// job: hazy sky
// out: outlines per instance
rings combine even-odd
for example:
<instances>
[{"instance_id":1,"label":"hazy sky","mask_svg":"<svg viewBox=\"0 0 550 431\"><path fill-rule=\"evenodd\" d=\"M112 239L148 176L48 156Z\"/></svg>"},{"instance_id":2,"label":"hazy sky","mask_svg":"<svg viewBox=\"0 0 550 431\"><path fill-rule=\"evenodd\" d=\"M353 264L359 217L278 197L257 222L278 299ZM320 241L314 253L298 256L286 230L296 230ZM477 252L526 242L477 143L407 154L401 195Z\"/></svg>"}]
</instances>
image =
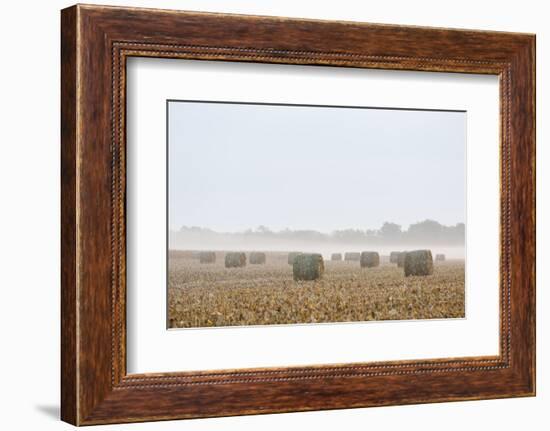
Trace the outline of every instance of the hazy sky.
<instances>
[{"instance_id":1,"label":"hazy sky","mask_svg":"<svg viewBox=\"0 0 550 431\"><path fill-rule=\"evenodd\" d=\"M465 221L465 176L466 112L448 112L232 104L169 102L169 226L177 230L181 225L206 227L219 231L238 231L263 225L274 229L313 229L325 232L345 228L379 228L384 221L396 222L406 228L409 224L429 218L450 226Z\"/></svg>"}]
</instances>

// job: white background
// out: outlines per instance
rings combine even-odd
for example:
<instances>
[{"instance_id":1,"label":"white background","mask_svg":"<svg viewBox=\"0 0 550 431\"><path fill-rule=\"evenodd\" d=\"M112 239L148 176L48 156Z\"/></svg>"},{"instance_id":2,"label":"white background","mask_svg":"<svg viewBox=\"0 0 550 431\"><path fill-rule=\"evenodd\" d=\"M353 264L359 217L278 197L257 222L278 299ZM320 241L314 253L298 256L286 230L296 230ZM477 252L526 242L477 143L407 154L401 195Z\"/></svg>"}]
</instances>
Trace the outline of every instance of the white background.
<instances>
[{"instance_id":1,"label":"white background","mask_svg":"<svg viewBox=\"0 0 550 431\"><path fill-rule=\"evenodd\" d=\"M59 405L59 60L59 9L71 3L55 1L10 2L3 5L0 29L3 50L0 85L2 120L0 131L0 178L2 202L0 230L0 286L4 294L0 303L2 338L0 398L2 404L1 427L7 429L71 429L57 420ZM270 429L292 428L303 429L364 429L453 430L466 430L487 427L500 430L547 429L550 418L548 407L550 401L549 344L549 297L545 290L549 274L542 263L549 259L550 231L544 221L549 217L549 191L542 186L549 181L550 152L547 148L548 123L541 119L550 117L550 101L548 59L550 31L544 1L464 1L458 2L422 1L399 1L389 2L268 0L264 1L203 0L191 1L117 1L115 2L124 5L365 21L386 23L533 32L537 32L538 200L538 288L537 307L538 397L532 398L318 412L100 427L107 429L185 430ZM106 0L101 3L116 4Z\"/></svg>"},{"instance_id":2,"label":"white background","mask_svg":"<svg viewBox=\"0 0 550 431\"><path fill-rule=\"evenodd\" d=\"M494 76L396 71L386 71L264 64L260 65L163 59L131 59L128 64L128 140L127 144L128 194L127 202L128 372L132 373L339 363L474 356L494 356L498 355L499 259L499 129L498 78ZM288 325L166 330L166 252L166 101L170 99L212 100L365 106L408 107L431 109L467 110L467 158L466 319L457 319L303 325Z\"/></svg>"}]
</instances>

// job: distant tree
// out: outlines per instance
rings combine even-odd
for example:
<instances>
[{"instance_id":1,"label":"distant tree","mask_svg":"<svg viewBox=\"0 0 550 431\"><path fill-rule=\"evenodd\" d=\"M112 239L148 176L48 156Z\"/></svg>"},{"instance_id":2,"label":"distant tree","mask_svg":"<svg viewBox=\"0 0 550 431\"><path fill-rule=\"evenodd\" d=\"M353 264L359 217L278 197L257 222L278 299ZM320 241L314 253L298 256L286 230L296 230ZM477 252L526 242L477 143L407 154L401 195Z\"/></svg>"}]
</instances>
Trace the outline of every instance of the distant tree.
<instances>
[{"instance_id":1,"label":"distant tree","mask_svg":"<svg viewBox=\"0 0 550 431\"><path fill-rule=\"evenodd\" d=\"M454 226L444 227L445 239L455 243L460 242L465 242L465 223L458 223Z\"/></svg>"},{"instance_id":2,"label":"distant tree","mask_svg":"<svg viewBox=\"0 0 550 431\"><path fill-rule=\"evenodd\" d=\"M385 222L379 230L373 229L362 230L358 229L346 229L336 230L329 234L324 233L314 230L292 230L287 228L279 231L273 231L263 224L256 228L232 233L217 232L211 229L197 226L182 226L178 232L170 230L171 238L179 239L185 244L185 236L189 235L194 238L198 237L215 239L221 237L228 238L233 237L252 238L256 237L285 239L299 241L336 241L344 243L369 244L374 245L405 243L446 244L463 244L465 240L465 223L458 223L453 226L445 226L436 221L428 219L411 225L404 231L400 225L392 222Z\"/></svg>"},{"instance_id":3,"label":"distant tree","mask_svg":"<svg viewBox=\"0 0 550 431\"><path fill-rule=\"evenodd\" d=\"M180 232L184 232L188 231L193 232L213 232L211 229L199 227L200 226L191 226L189 227L184 225L180 227Z\"/></svg>"},{"instance_id":4,"label":"distant tree","mask_svg":"<svg viewBox=\"0 0 550 431\"><path fill-rule=\"evenodd\" d=\"M365 232L357 229L347 229L343 230L337 230L332 233L332 237L338 240L351 242L360 241L365 238Z\"/></svg>"},{"instance_id":5,"label":"distant tree","mask_svg":"<svg viewBox=\"0 0 550 431\"><path fill-rule=\"evenodd\" d=\"M438 241L441 237L443 226L439 222L432 220L427 219L421 222L410 225L407 233L409 238L416 240L429 241Z\"/></svg>"},{"instance_id":6,"label":"distant tree","mask_svg":"<svg viewBox=\"0 0 550 431\"><path fill-rule=\"evenodd\" d=\"M401 226L395 223L389 222L385 222L381 228L380 229L380 235L385 239L393 240L395 239L399 239L402 233L401 228Z\"/></svg>"},{"instance_id":7,"label":"distant tree","mask_svg":"<svg viewBox=\"0 0 550 431\"><path fill-rule=\"evenodd\" d=\"M322 240L326 238L326 235L320 232L313 230L295 230L297 231L293 231L293 237L302 240Z\"/></svg>"},{"instance_id":8,"label":"distant tree","mask_svg":"<svg viewBox=\"0 0 550 431\"><path fill-rule=\"evenodd\" d=\"M256 232L260 233L261 234L269 234L273 232L267 227L263 225L261 225L256 228Z\"/></svg>"}]
</instances>

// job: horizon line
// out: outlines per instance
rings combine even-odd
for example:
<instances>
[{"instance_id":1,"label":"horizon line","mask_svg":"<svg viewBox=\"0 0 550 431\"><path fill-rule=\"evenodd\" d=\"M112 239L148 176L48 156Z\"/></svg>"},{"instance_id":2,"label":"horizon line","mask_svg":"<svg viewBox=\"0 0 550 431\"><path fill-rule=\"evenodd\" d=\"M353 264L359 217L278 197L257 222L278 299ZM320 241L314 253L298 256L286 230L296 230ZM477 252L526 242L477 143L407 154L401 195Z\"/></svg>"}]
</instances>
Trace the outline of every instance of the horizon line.
<instances>
[{"instance_id":1,"label":"horizon line","mask_svg":"<svg viewBox=\"0 0 550 431\"><path fill-rule=\"evenodd\" d=\"M288 227L277 230L273 230L269 226L261 225L254 228L246 228L243 230L228 231L218 230L209 227L193 225L182 225L178 228L169 227L169 231L173 232L177 232L184 228L191 229L197 229L206 230L221 234L264 233L256 229L261 226L266 228L265 232L276 233L283 233L288 231L293 232L314 232L327 235L342 231L351 230L364 232L371 231L379 231L383 225L379 228L357 228L351 227L334 229L329 231L323 231L315 229L297 228L288 228ZM402 229L401 233L407 232L410 226L422 223L428 221L432 221L437 223L443 227L455 227L461 224L465 226L465 222L457 222L454 224L447 225L436 221L436 220L427 219L422 221L409 224L407 229ZM391 222L386 223L396 224L402 226L397 223Z\"/></svg>"}]
</instances>

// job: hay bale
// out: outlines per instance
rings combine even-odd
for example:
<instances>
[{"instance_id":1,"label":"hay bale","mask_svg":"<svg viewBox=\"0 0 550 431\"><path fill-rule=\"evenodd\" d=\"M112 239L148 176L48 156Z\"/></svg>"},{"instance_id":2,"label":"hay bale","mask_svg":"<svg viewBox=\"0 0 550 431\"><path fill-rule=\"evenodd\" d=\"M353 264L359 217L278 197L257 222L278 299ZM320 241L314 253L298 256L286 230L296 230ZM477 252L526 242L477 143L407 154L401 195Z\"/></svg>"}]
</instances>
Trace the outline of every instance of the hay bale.
<instances>
[{"instance_id":1,"label":"hay bale","mask_svg":"<svg viewBox=\"0 0 550 431\"><path fill-rule=\"evenodd\" d=\"M367 251L363 251L360 256L360 266L363 268L368 268L375 267L379 266L380 262L380 257L378 252Z\"/></svg>"},{"instance_id":2,"label":"hay bale","mask_svg":"<svg viewBox=\"0 0 550 431\"><path fill-rule=\"evenodd\" d=\"M405 257L407 252L405 251L401 252L400 251L397 257L397 265L399 268L403 268L404 267Z\"/></svg>"},{"instance_id":3,"label":"hay bale","mask_svg":"<svg viewBox=\"0 0 550 431\"><path fill-rule=\"evenodd\" d=\"M288 256L287 261L289 265L293 265L294 263L295 258L301 254L301 252L291 252L287 254L289 255Z\"/></svg>"},{"instance_id":4,"label":"hay bale","mask_svg":"<svg viewBox=\"0 0 550 431\"><path fill-rule=\"evenodd\" d=\"M404 270L405 276L409 276L413 275L418 276L425 276L433 274L433 263L432 254L430 250L417 250L415 251L406 252L404 262Z\"/></svg>"},{"instance_id":5,"label":"hay bale","mask_svg":"<svg viewBox=\"0 0 550 431\"><path fill-rule=\"evenodd\" d=\"M403 252L396 251L392 251L390 254L390 263L398 263L399 255Z\"/></svg>"},{"instance_id":6,"label":"hay bale","mask_svg":"<svg viewBox=\"0 0 550 431\"><path fill-rule=\"evenodd\" d=\"M445 254L436 254L435 260L441 262L446 260L446 258Z\"/></svg>"},{"instance_id":7,"label":"hay bale","mask_svg":"<svg viewBox=\"0 0 550 431\"><path fill-rule=\"evenodd\" d=\"M324 262L321 254L313 253L315 254L302 254L302 253L295 257L293 264L293 276L295 281L303 280L307 281L319 279L324 274Z\"/></svg>"},{"instance_id":8,"label":"hay bale","mask_svg":"<svg viewBox=\"0 0 550 431\"><path fill-rule=\"evenodd\" d=\"M249 263L252 264L265 264L266 262L266 254L263 252L251 252L249 256Z\"/></svg>"},{"instance_id":9,"label":"hay bale","mask_svg":"<svg viewBox=\"0 0 550 431\"><path fill-rule=\"evenodd\" d=\"M344 256L344 260L347 261L360 261L360 253L358 252L346 252Z\"/></svg>"},{"instance_id":10,"label":"hay bale","mask_svg":"<svg viewBox=\"0 0 550 431\"><path fill-rule=\"evenodd\" d=\"M201 264L206 264L215 263L216 259L216 253L211 251L203 251L205 252L200 252L199 256L199 260Z\"/></svg>"},{"instance_id":11,"label":"hay bale","mask_svg":"<svg viewBox=\"0 0 550 431\"><path fill-rule=\"evenodd\" d=\"M225 254L225 267L227 268L244 267L246 264L246 254L243 252L229 252Z\"/></svg>"},{"instance_id":12,"label":"hay bale","mask_svg":"<svg viewBox=\"0 0 550 431\"><path fill-rule=\"evenodd\" d=\"M340 253L333 253L331 256L331 261L342 261L342 254Z\"/></svg>"}]
</instances>

